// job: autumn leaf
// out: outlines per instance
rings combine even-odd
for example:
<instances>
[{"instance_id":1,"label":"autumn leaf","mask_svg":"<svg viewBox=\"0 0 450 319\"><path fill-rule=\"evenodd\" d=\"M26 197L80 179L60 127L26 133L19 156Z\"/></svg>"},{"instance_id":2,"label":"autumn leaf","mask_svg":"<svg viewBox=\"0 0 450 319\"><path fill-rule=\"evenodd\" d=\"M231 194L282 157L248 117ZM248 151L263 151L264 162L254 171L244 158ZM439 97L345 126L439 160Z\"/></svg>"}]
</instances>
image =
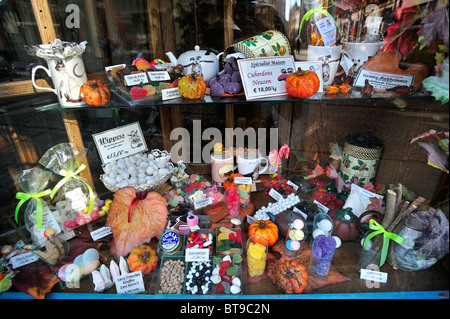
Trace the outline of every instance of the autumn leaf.
<instances>
[{"instance_id":1,"label":"autumn leaf","mask_svg":"<svg viewBox=\"0 0 450 319\"><path fill-rule=\"evenodd\" d=\"M448 7L442 4L433 10L427 11L423 11L422 16L422 27L417 33L419 37L418 40L420 43L422 48L426 46L429 46L438 40L442 40L445 46L449 47L449 20Z\"/></svg>"},{"instance_id":2,"label":"autumn leaf","mask_svg":"<svg viewBox=\"0 0 450 319\"><path fill-rule=\"evenodd\" d=\"M428 154L428 164L433 167L437 168L447 173L448 174L449 173L448 168L448 163L447 156L443 153L441 151L439 147L431 143L423 142L418 142L418 144L426 150Z\"/></svg>"}]
</instances>

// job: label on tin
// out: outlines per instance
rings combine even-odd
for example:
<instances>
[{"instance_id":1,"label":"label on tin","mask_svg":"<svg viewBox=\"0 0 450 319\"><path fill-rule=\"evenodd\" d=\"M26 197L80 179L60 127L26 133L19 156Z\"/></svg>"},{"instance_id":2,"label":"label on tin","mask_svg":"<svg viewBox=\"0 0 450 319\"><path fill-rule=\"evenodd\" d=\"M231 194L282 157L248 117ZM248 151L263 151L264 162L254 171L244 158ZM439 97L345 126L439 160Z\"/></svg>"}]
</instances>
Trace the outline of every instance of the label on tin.
<instances>
[{"instance_id":1,"label":"label on tin","mask_svg":"<svg viewBox=\"0 0 450 319\"><path fill-rule=\"evenodd\" d=\"M177 232L173 230L167 230L162 236L160 242L161 247L163 251L172 251L178 246L180 239L178 232Z\"/></svg>"}]
</instances>

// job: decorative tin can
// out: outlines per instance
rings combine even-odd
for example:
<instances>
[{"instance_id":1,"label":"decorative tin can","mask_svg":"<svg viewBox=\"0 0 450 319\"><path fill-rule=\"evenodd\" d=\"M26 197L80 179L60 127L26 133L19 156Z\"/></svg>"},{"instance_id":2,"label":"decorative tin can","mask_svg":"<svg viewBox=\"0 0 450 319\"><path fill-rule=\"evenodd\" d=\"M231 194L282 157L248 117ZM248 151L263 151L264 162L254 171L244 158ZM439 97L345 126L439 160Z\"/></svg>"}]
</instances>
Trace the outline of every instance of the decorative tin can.
<instances>
[{"instance_id":1,"label":"decorative tin can","mask_svg":"<svg viewBox=\"0 0 450 319\"><path fill-rule=\"evenodd\" d=\"M274 56L287 56L291 55L291 48L288 40L286 36L277 30L269 30L245 39L233 44L225 49L224 56L225 57L231 54L238 54L245 55L246 58L252 58Z\"/></svg>"},{"instance_id":2,"label":"decorative tin can","mask_svg":"<svg viewBox=\"0 0 450 319\"><path fill-rule=\"evenodd\" d=\"M340 167L340 175L345 182L353 181L355 177L358 178L360 185L364 185L370 182L374 183L375 178L379 161L382 151L382 143L377 138L364 133L347 136L343 151L343 158Z\"/></svg>"}]
</instances>

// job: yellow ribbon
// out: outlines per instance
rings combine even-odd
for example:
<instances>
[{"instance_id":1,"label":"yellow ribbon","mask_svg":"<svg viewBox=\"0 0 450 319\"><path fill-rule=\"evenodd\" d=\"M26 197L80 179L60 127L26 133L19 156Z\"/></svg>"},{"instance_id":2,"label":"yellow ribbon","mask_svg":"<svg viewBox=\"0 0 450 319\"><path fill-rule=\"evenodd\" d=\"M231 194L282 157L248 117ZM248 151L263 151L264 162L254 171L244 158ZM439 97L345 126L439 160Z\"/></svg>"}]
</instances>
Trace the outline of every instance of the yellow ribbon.
<instances>
[{"instance_id":1,"label":"yellow ribbon","mask_svg":"<svg viewBox=\"0 0 450 319\"><path fill-rule=\"evenodd\" d=\"M50 196L52 200L56 193L59 189L61 187L72 178L78 179L80 181L84 183L87 187L89 191L89 211L87 212L91 213L93 209L94 204L94 200L95 200L93 191L90 185L80 177L78 175L80 172L84 170L86 166L85 164L81 164L76 171L73 172L69 172L65 170L61 170L58 174L64 176L64 178L58 182L56 186L51 190Z\"/></svg>"},{"instance_id":2,"label":"yellow ribbon","mask_svg":"<svg viewBox=\"0 0 450 319\"><path fill-rule=\"evenodd\" d=\"M384 264L387 256L387 253L389 245L389 239L393 240L399 244L403 244L406 240L404 238L396 234L391 232L387 232L379 223L372 219L369 222L369 229L374 230L373 232L368 235L364 241L364 246L363 244L364 249L366 249L366 245L369 240L373 237L377 235L382 233L383 235L383 243L380 262L380 267Z\"/></svg>"},{"instance_id":3,"label":"yellow ribbon","mask_svg":"<svg viewBox=\"0 0 450 319\"><path fill-rule=\"evenodd\" d=\"M321 5L316 8L310 10L305 13L300 23L299 30L299 37L300 39L302 26L305 19L307 22L311 18L314 13L319 12L327 17L331 15L327 10L327 9L332 7L334 5L334 1L330 0L331 4L330 5L325 7L323 5L325 1L322 2ZM337 28L339 33L341 33L340 29L335 19L333 17L333 20Z\"/></svg>"},{"instance_id":4,"label":"yellow ribbon","mask_svg":"<svg viewBox=\"0 0 450 319\"><path fill-rule=\"evenodd\" d=\"M41 197L48 195L52 192L48 189L43 191L36 194L30 194L22 192L20 192L16 193L16 198L20 200L15 210L15 219L18 224L18 214L21 206L28 200L32 198L36 199L36 225L37 229L42 229L42 202L40 198Z\"/></svg>"}]
</instances>

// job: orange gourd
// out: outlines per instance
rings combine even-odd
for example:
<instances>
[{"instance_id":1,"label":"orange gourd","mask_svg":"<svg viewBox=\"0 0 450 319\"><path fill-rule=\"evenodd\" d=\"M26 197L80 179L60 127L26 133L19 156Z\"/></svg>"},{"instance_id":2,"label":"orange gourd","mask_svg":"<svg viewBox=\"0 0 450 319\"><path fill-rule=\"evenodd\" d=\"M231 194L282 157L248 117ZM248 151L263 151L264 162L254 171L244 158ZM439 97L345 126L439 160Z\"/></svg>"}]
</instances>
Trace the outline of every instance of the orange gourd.
<instances>
[{"instance_id":1,"label":"orange gourd","mask_svg":"<svg viewBox=\"0 0 450 319\"><path fill-rule=\"evenodd\" d=\"M206 84L203 78L195 74L190 74L182 77L178 82L178 86L180 94L184 97L190 99L199 99L205 94L206 90Z\"/></svg>"},{"instance_id":2,"label":"orange gourd","mask_svg":"<svg viewBox=\"0 0 450 319\"><path fill-rule=\"evenodd\" d=\"M156 253L156 250L145 244L143 244L131 250L131 252L127 259L127 263L131 271L137 271L141 270L143 275L149 274L156 266L158 261L158 257Z\"/></svg>"},{"instance_id":3,"label":"orange gourd","mask_svg":"<svg viewBox=\"0 0 450 319\"><path fill-rule=\"evenodd\" d=\"M234 179L236 177L243 177L243 175L238 173L232 173L224 182L224 187L225 191L228 187L233 186L235 186Z\"/></svg>"},{"instance_id":4,"label":"orange gourd","mask_svg":"<svg viewBox=\"0 0 450 319\"><path fill-rule=\"evenodd\" d=\"M295 72L290 74L286 79L286 93L293 97L298 98L307 98L313 95L319 90L320 86L320 81L318 77L315 72L307 70L301 70L300 68Z\"/></svg>"},{"instance_id":5,"label":"orange gourd","mask_svg":"<svg viewBox=\"0 0 450 319\"><path fill-rule=\"evenodd\" d=\"M88 80L81 86L80 91L80 98L88 104L95 106L100 106L106 104L109 100L111 96L110 91L108 87L104 82L97 80Z\"/></svg>"},{"instance_id":6,"label":"orange gourd","mask_svg":"<svg viewBox=\"0 0 450 319\"><path fill-rule=\"evenodd\" d=\"M269 220L258 220L249 225L248 232L248 237L251 237L253 235L259 235L263 237L267 243L268 247L274 245L278 238L278 229L277 225L273 222ZM266 244L263 242L259 242L261 240L257 237L254 243L258 242L264 246Z\"/></svg>"}]
</instances>

